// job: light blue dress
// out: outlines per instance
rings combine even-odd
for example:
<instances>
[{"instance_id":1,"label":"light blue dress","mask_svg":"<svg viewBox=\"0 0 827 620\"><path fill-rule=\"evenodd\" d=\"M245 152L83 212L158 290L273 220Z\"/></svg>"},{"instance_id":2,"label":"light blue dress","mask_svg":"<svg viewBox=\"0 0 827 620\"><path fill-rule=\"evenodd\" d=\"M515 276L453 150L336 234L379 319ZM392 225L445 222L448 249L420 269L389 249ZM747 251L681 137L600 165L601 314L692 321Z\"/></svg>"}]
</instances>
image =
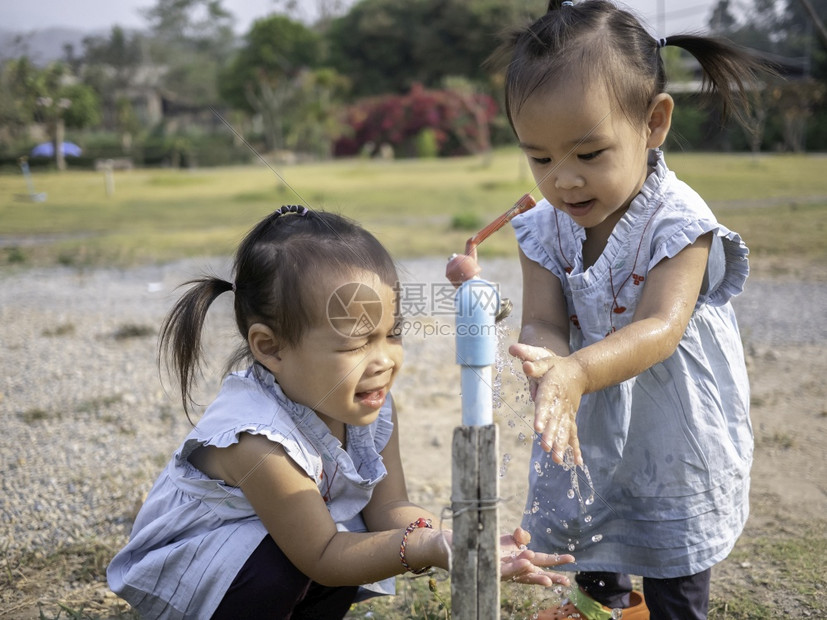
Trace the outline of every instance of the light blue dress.
<instances>
[{"instance_id":1,"label":"light blue dress","mask_svg":"<svg viewBox=\"0 0 827 620\"><path fill-rule=\"evenodd\" d=\"M380 455L392 433L392 399L388 397L375 423L364 427L349 426L347 452L313 411L288 399L268 371L255 364L246 371L232 374L224 380L219 394L173 456L151 490L134 523L129 544L114 557L106 572L110 588L148 618L210 618L240 569L268 532L239 488L209 478L187 461L194 449L207 445L226 447L237 442L241 433L259 434L282 446L290 457L315 481L340 532L367 530L360 513L387 472ZM394 594L393 578L364 587L376 593Z\"/></svg>"},{"instance_id":2,"label":"light blue dress","mask_svg":"<svg viewBox=\"0 0 827 620\"><path fill-rule=\"evenodd\" d=\"M748 517L749 474L753 455L753 436L749 413L749 385L738 327L729 299L741 292L748 274L747 249L738 235L719 224L705 202L669 170L659 149L651 152L649 164L655 168L614 230L602 254L591 268L583 270L582 247L586 230L545 201L512 221L524 255L551 271L561 281L570 317L570 350L575 351L630 323L650 270L665 258L671 258L707 232L715 233L703 286L685 333L676 351L666 360L620 384L583 397L577 417L579 439L593 489L580 468L572 485L572 471L554 463L535 441L529 477L530 487L522 526L531 533L533 549L573 553L578 561L570 570L619 572L658 578L686 576L705 570L728 556Z\"/></svg>"}]
</instances>

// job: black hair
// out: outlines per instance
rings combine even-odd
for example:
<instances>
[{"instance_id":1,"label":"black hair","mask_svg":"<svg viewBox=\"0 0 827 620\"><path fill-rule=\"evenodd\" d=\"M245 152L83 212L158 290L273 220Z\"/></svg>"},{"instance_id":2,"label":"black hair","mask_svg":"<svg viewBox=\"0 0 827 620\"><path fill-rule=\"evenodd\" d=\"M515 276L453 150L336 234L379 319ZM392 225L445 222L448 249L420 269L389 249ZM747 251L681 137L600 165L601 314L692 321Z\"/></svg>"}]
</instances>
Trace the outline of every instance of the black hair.
<instances>
[{"instance_id":1,"label":"black hair","mask_svg":"<svg viewBox=\"0 0 827 620\"><path fill-rule=\"evenodd\" d=\"M252 357L247 341L248 328L255 323L266 324L286 347L298 344L305 332L323 318L315 315L320 305L312 289L312 285L331 275L347 275L359 270L377 274L381 281L393 287L398 279L395 264L385 248L373 235L348 218L331 213L283 207L262 220L246 236L236 251L234 265L234 283L211 275L184 283L191 286L175 304L163 323L160 339L160 352L171 372L179 381L184 408L188 415L193 383L200 368L202 331L208 309L217 297L231 290L235 291L234 313L237 329L244 341L227 364L226 371Z\"/></svg>"},{"instance_id":2,"label":"black hair","mask_svg":"<svg viewBox=\"0 0 827 620\"><path fill-rule=\"evenodd\" d=\"M585 83L594 78L603 79L609 92L630 121L642 123L654 96L666 91L667 79L660 51L662 45L678 46L692 54L700 64L703 72L703 92L717 94L721 101L723 119L732 113L746 126L749 107L748 89L753 85L758 86L758 75L762 72L772 73L772 69L741 48L724 39L690 34L673 36L659 40L652 37L634 15L605 0L586 0L564 6L560 0L550 0L546 14L530 25L510 32L505 42L489 60L495 65L508 62L505 81L505 108L510 122L528 98L537 91L577 75Z\"/></svg>"}]
</instances>

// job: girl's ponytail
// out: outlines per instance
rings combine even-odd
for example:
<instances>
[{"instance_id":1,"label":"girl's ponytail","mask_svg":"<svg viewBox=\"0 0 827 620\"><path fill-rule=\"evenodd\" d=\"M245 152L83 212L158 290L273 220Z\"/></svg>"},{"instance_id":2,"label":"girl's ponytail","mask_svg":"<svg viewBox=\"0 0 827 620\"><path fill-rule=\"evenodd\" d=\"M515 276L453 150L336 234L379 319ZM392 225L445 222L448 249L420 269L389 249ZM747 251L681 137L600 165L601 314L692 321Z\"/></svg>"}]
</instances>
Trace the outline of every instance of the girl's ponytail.
<instances>
[{"instance_id":1,"label":"girl's ponytail","mask_svg":"<svg viewBox=\"0 0 827 620\"><path fill-rule=\"evenodd\" d=\"M667 45L680 47L690 53L699 63L703 72L702 92L716 95L720 98L722 119L726 120L730 115L734 115L745 127L749 129L749 113L751 106L749 95L750 90L763 88L758 75L763 74L774 75L772 67L758 59L747 51L724 39L686 34L669 36L667 41Z\"/></svg>"},{"instance_id":2,"label":"girl's ponytail","mask_svg":"<svg viewBox=\"0 0 827 620\"><path fill-rule=\"evenodd\" d=\"M159 348L161 357L165 358L167 370L179 380L184 410L189 419L189 407L192 403L191 390L197 374L200 370L202 348L201 341L202 331L208 309L218 296L233 289L233 284L222 279L214 277L205 277L184 283L192 286L175 304L162 325Z\"/></svg>"}]
</instances>

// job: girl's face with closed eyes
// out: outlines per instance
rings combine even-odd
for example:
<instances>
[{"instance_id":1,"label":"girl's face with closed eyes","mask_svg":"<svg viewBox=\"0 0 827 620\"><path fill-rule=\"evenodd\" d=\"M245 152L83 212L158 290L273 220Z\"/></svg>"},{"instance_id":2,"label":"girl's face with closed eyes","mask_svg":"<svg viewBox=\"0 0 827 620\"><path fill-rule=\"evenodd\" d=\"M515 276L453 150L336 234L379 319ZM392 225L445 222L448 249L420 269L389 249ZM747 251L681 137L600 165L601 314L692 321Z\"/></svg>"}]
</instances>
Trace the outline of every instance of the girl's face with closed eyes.
<instances>
[{"instance_id":1,"label":"girl's face with closed eyes","mask_svg":"<svg viewBox=\"0 0 827 620\"><path fill-rule=\"evenodd\" d=\"M318 304L315 325L307 330L298 345L275 348L270 354L258 358L273 374L287 397L312 409L335 432L342 424L359 426L373 423L403 362L402 342L397 324L395 292L375 274L367 271L357 271L345 277L323 276L316 282L307 284L317 289L312 296Z\"/></svg>"},{"instance_id":2,"label":"girl's face with closed eyes","mask_svg":"<svg viewBox=\"0 0 827 620\"><path fill-rule=\"evenodd\" d=\"M612 96L598 79L584 85L574 78L559 86L542 88L528 98L512 116L513 126L541 193L556 208L568 214L578 224L588 229L606 227L611 231L642 186L648 174L648 149L660 146L663 140L659 132L652 132L649 125L634 126L614 102Z\"/></svg>"}]
</instances>

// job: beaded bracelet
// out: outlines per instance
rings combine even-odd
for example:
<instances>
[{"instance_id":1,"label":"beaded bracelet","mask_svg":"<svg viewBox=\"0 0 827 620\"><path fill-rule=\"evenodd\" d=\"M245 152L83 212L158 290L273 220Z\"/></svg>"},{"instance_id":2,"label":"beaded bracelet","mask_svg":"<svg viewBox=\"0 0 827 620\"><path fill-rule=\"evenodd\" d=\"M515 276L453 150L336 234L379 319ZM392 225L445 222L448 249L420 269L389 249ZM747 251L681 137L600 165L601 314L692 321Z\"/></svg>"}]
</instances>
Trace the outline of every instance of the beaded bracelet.
<instances>
[{"instance_id":1,"label":"beaded bracelet","mask_svg":"<svg viewBox=\"0 0 827 620\"><path fill-rule=\"evenodd\" d=\"M417 570L412 570L406 559L406 551L408 535L415 529L420 528L427 528L432 529L431 519L418 518L418 519L409 525L406 529L400 545L400 557L401 563L406 570L418 575L427 571L432 567L426 566Z\"/></svg>"}]
</instances>

